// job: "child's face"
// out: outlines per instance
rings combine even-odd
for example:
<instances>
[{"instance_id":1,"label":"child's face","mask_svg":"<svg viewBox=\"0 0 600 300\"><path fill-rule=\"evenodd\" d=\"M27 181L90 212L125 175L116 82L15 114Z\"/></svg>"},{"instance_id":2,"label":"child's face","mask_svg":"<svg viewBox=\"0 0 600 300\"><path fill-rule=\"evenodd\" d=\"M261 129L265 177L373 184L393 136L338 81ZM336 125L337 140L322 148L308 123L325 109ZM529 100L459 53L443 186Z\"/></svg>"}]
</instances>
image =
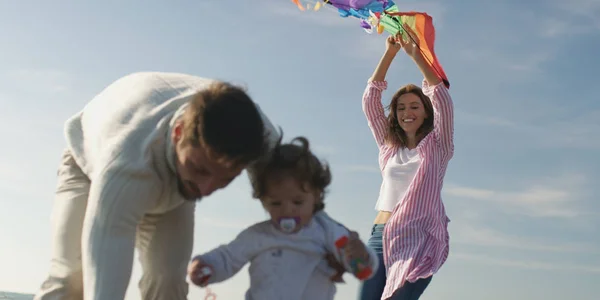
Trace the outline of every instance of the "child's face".
<instances>
[{"instance_id":1,"label":"child's face","mask_svg":"<svg viewBox=\"0 0 600 300\"><path fill-rule=\"evenodd\" d=\"M264 195L262 201L263 206L269 213L274 224L281 230L287 232L296 232L309 222L313 215L317 199L315 192L306 185L304 189L299 182L290 176L267 181L265 197Z\"/></svg>"}]
</instances>

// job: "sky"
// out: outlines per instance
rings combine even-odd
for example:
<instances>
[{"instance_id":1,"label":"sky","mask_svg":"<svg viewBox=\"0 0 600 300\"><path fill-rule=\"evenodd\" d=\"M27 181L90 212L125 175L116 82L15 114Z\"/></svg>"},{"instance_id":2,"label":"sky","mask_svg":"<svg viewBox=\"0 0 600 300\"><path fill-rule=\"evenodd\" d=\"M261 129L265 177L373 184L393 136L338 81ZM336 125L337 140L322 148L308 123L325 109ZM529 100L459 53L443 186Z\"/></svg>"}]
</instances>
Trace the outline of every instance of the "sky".
<instances>
[{"instance_id":1,"label":"sky","mask_svg":"<svg viewBox=\"0 0 600 300\"><path fill-rule=\"evenodd\" d=\"M0 1L0 133L3 139L0 155L0 290L35 293L47 274L50 255L50 216L60 154L64 147L63 124L105 86L128 73L140 71L179 72L242 83L274 124L282 127L286 141L299 135L308 137L317 154L331 165L333 176L325 208L335 218L357 231L366 242L376 213L374 207L381 182L377 164L377 149L361 109L361 98L365 85L385 48L385 35L366 34L355 19L340 18L335 11L300 12L290 0L264 1L231 0L91 2L55 1ZM450 80L455 110L455 154L449 166L442 195L450 218L450 257L420 299L476 300L525 299L529 300L598 299L597 285L600 280L600 204L598 200L600 176L600 107L597 74L600 64L600 0L495 1L489 0L440 1L408 0L399 2L400 10L428 12L436 25L436 53ZM244 228L268 217L257 200L251 198L247 177L241 175L226 189L217 192L197 205L194 253L201 253L231 240ZM403 84L421 82L422 77L410 60L400 52L389 71L385 102ZM211 287L220 299L241 299L249 283L246 267L229 280ZM346 274L346 284L338 285L337 299L356 299L358 281ZM137 284L142 272L136 260L126 300L140 299ZM203 299L206 291L191 286L189 299Z\"/></svg>"}]
</instances>

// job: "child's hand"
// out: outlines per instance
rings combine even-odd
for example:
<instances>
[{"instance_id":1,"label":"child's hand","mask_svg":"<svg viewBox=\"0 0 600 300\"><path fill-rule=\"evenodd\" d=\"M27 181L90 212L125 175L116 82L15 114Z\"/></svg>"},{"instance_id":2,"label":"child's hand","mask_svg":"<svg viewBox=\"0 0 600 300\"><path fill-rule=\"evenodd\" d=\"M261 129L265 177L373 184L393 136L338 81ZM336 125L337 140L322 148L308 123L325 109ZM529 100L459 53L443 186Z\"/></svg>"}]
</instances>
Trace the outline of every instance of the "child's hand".
<instances>
[{"instance_id":1,"label":"child's hand","mask_svg":"<svg viewBox=\"0 0 600 300\"><path fill-rule=\"evenodd\" d=\"M366 246L360 239L358 233L354 231L350 231L350 238L346 247L346 254L349 260L357 259L361 259L364 263L368 263L370 258L369 252L367 250Z\"/></svg>"},{"instance_id":2,"label":"child's hand","mask_svg":"<svg viewBox=\"0 0 600 300\"><path fill-rule=\"evenodd\" d=\"M337 272L331 278L330 276L330 280L336 283L342 283L346 282L343 279L343 275L346 271L343 264L340 263L333 254L329 253L327 253L325 257L328 263L328 266L334 269Z\"/></svg>"},{"instance_id":3,"label":"child's hand","mask_svg":"<svg viewBox=\"0 0 600 300\"><path fill-rule=\"evenodd\" d=\"M212 273L212 267L204 263L198 258L194 258L188 267L188 275L193 284L198 286L203 287L207 285L206 283L208 279Z\"/></svg>"}]
</instances>

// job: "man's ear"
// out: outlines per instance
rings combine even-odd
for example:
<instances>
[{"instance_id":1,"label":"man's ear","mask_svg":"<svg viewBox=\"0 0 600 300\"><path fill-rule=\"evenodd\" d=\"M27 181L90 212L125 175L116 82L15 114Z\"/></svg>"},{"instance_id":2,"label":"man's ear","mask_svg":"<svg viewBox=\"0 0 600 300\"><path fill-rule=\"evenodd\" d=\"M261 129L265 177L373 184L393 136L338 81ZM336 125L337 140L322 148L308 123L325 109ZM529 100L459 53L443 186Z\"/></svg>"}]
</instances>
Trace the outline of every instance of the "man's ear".
<instances>
[{"instance_id":1,"label":"man's ear","mask_svg":"<svg viewBox=\"0 0 600 300\"><path fill-rule=\"evenodd\" d=\"M174 143L176 143L180 141L182 139L183 135L183 122L181 121L177 121L174 125L172 131L172 139Z\"/></svg>"}]
</instances>

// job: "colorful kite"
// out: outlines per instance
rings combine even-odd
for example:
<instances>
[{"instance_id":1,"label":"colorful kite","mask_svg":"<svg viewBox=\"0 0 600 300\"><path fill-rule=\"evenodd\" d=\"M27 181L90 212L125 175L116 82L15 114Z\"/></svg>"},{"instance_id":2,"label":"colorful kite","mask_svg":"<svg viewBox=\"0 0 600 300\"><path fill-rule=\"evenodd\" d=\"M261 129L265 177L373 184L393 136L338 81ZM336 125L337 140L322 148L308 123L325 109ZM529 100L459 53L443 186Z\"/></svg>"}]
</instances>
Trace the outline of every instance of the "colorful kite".
<instances>
[{"instance_id":1,"label":"colorful kite","mask_svg":"<svg viewBox=\"0 0 600 300\"><path fill-rule=\"evenodd\" d=\"M418 12L400 12L396 4L390 0L320 0L312 1L312 6L309 1L291 0L297 5L299 9L303 11L312 9L316 11L322 7L322 3L329 5L337 10L340 16L345 18L351 16L359 19L361 27L368 33L372 33L375 27L378 34L382 34L384 30L392 35L399 33L406 39L413 39L402 29L402 24L406 24L418 35L418 42L414 41L419 47L421 52L428 62L440 77L448 89L450 86L449 81L445 73L434 52L435 32L432 17L426 13ZM302 2L306 3L304 6Z\"/></svg>"}]
</instances>

